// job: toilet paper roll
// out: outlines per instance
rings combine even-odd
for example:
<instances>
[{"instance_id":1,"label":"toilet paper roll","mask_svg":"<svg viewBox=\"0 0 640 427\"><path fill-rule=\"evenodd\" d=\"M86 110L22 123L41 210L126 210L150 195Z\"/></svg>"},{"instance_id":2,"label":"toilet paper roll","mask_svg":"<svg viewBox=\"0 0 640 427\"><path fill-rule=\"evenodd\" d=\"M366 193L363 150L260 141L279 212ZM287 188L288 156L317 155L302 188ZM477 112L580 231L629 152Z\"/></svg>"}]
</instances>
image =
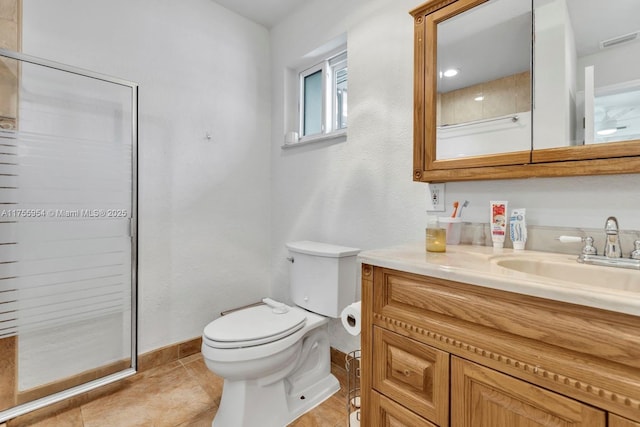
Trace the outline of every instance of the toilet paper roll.
<instances>
[{"instance_id":1,"label":"toilet paper roll","mask_svg":"<svg viewBox=\"0 0 640 427\"><path fill-rule=\"evenodd\" d=\"M361 300L346 307L343 310L341 314L341 318L343 326L347 332L354 336L359 335L361 330Z\"/></svg>"}]
</instances>

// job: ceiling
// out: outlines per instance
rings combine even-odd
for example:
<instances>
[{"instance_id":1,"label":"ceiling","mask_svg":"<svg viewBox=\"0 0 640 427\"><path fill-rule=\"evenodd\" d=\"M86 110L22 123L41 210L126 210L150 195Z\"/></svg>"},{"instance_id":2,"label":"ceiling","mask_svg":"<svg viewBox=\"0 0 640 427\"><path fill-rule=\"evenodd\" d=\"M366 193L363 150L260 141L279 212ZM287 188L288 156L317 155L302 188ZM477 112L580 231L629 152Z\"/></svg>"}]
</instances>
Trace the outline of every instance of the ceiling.
<instances>
[{"instance_id":1,"label":"ceiling","mask_svg":"<svg viewBox=\"0 0 640 427\"><path fill-rule=\"evenodd\" d=\"M297 8L309 0L214 0L215 2L236 13L262 25L268 28L272 27Z\"/></svg>"}]
</instances>

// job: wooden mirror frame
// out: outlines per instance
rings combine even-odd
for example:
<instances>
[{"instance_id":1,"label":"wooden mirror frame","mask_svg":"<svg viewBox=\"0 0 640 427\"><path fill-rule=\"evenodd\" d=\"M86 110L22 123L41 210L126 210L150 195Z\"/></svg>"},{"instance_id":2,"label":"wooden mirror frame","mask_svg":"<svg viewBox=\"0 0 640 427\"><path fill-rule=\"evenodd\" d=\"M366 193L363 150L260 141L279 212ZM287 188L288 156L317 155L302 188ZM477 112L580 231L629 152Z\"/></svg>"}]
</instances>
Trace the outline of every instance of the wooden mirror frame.
<instances>
[{"instance_id":1,"label":"wooden mirror frame","mask_svg":"<svg viewBox=\"0 0 640 427\"><path fill-rule=\"evenodd\" d=\"M454 159L436 160L437 52L437 24L483 3L488 0L430 0L410 12L414 19L414 135L413 180L420 182L435 182L552 177L640 173L640 140L543 149L499 154L492 154Z\"/></svg>"}]
</instances>

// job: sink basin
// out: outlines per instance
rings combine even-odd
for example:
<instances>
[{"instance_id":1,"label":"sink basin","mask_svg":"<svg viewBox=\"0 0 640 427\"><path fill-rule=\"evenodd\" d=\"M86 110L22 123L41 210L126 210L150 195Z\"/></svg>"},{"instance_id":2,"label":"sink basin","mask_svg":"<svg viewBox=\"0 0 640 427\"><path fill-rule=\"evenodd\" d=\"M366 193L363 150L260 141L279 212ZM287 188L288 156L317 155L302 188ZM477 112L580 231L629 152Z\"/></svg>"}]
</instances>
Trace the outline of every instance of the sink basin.
<instances>
[{"instance_id":1,"label":"sink basin","mask_svg":"<svg viewBox=\"0 0 640 427\"><path fill-rule=\"evenodd\" d=\"M592 287L602 289L617 290L633 292L640 292L640 271L610 267L579 264L575 258L550 254L549 258L541 257L508 256L495 258L491 261L498 266L506 269L555 281L571 282L582 287Z\"/></svg>"}]
</instances>

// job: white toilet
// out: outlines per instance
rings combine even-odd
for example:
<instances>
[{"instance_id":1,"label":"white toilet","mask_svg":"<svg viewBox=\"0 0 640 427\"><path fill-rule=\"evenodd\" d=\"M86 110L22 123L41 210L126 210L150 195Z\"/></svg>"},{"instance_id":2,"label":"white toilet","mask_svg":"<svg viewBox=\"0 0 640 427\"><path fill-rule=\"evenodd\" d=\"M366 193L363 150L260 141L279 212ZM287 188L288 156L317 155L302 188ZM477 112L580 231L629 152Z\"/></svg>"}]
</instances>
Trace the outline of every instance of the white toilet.
<instances>
[{"instance_id":1,"label":"white toilet","mask_svg":"<svg viewBox=\"0 0 640 427\"><path fill-rule=\"evenodd\" d=\"M342 309L354 301L357 281L357 249L308 241L287 243L290 254L290 287L291 297L296 306L292 307L269 299L263 300L265 304L234 311L213 321L204 328L202 352L207 368L224 379L221 402L212 425L216 427L283 427L323 401L340 389L339 382L330 372L330 353L328 335L329 317L338 318Z\"/></svg>"}]
</instances>

